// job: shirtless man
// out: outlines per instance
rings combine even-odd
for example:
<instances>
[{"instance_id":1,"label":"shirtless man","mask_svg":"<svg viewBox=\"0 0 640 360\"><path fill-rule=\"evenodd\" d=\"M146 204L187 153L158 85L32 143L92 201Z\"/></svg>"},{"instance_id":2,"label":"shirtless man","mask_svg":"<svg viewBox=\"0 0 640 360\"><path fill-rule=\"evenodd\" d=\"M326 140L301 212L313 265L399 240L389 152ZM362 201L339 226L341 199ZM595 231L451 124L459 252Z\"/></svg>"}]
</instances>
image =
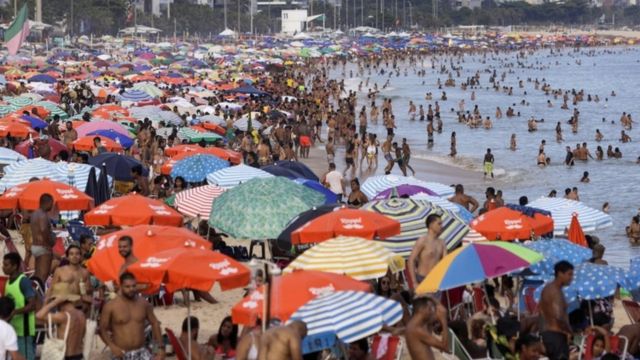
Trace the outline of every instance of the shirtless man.
<instances>
[{"instance_id":1,"label":"shirtless man","mask_svg":"<svg viewBox=\"0 0 640 360\"><path fill-rule=\"evenodd\" d=\"M409 257L408 266L409 277L415 289L444 256L446 252L446 248L444 242L438 237L442 229L442 221L440 215L436 214L430 214L426 220L427 234L422 236L417 240Z\"/></svg>"},{"instance_id":2,"label":"shirtless man","mask_svg":"<svg viewBox=\"0 0 640 360\"><path fill-rule=\"evenodd\" d=\"M77 140L78 136L77 131L73 128L72 123L71 121L67 121L66 124L66 130L64 134L63 135L63 143L69 148L73 147L72 146L73 141Z\"/></svg>"},{"instance_id":3,"label":"shirtless man","mask_svg":"<svg viewBox=\"0 0 640 360\"><path fill-rule=\"evenodd\" d=\"M555 278L543 288L539 305L540 310L544 324L544 331L541 333L546 352L547 357L551 359L564 360L569 359L569 341L572 337L572 331L567 312L567 305L562 288L570 285L573 279L573 265L566 261L559 261L554 267Z\"/></svg>"},{"instance_id":4,"label":"shirtless man","mask_svg":"<svg viewBox=\"0 0 640 360\"><path fill-rule=\"evenodd\" d=\"M305 323L301 321L294 321L288 325L270 329L261 336L258 359L261 360L302 360L301 340L307 335L307 327Z\"/></svg>"},{"instance_id":5,"label":"shirtless man","mask_svg":"<svg viewBox=\"0 0 640 360\"><path fill-rule=\"evenodd\" d=\"M109 348L113 359L132 360L151 360L152 356L145 346L144 330L147 322L151 323L153 339L152 347L157 359L164 359L164 350L162 346L162 336L160 328L160 323L153 312L152 305L138 295L136 279L131 273L125 272L119 277L120 287L119 295L114 299L108 302L104 306L100 320L100 337Z\"/></svg>"},{"instance_id":6,"label":"shirtless man","mask_svg":"<svg viewBox=\"0 0 640 360\"><path fill-rule=\"evenodd\" d=\"M462 184L457 184L455 187L455 194L448 200L461 205L472 213L480 206L477 200L471 196L464 194L464 188Z\"/></svg>"},{"instance_id":7,"label":"shirtless man","mask_svg":"<svg viewBox=\"0 0 640 360\"><path fill-rule=\"evenodd\" d=\"M258 153L258 162L260 166L265 166L269 164L270 162L270 151L269 147L267 143L268 139L262 139L257 151Z\"/></svg>"},{"instance_id":8,"label":"shirtless man","mask_svg":"<svg viewBox=\"0 0 640 360\"><path fill-rule=\"evenodd\" d=\"M405 335L408 349L412 359L429 360L434 358L432 347L445 352L449 352L448 341L448 336L447 313L445 308L438 302L429 297L421 297L414 300L413 305L414 312L412 317L407 324ZM444 329L441 333L440 339L433 334L434 323L438 323L440 329Z\"/></svg>"},{"instance_id":9,"label":"shirtless man","mask_svg":"<svg viewBox=\"0 0 640 360\"><path fill-rule=\"evenodd\" d=\"M46 324L51 320L51 324L57 326L57 335L58 339L64 339L67 330L65 356L65 360L83 360L83 340L85 335L86 325L86 319L84 313L76 308L74 304L80 300L80 295L76 294L73 288L68 283L60 282L51 287L49 302L40 309L36 314L36 319ZM59 310L55 312L51 312L55 308Z\"/></svg>"},{"instance_id":10,"label":"shirtless man","mask_svg":"<svg viewBox=\"0 0 640 360\"><path fill-rule=\"evenodd\" d=\"M72 244L66 249L66 257L70 263L66 266L58 267L54 272L51 286L51 290L56 284L63 283L67 284L72 294L77 296L84 304L89 305L92 301L89 272L81 265L83 259L81 250L79 246ZM49 292L48 297L51 298L54 294Z\"/></svg>"},{"instance_id":11,"label":"shirtless man","mask_svg":"<svg viewBox=\"0 0 640 360\"><path fill-rule=\"evenodd\" d=\"M124 258L124 262L119 271L119 275L125 273L128 266L132 265L139 260L134 256L132 249L133 243L133 239L126 235L119 238L118 243L118 250L120 255Z\"/></svg>"},{"instance_id":12,"label":"shirtless man","mask_svg":"<svg viewBox=\"0 0 640 360\"><path fill-rule=\"evenodd\" d=\"M39 202L39 208L32 213L30 222L32 237L32 254L35 260L35 275L42 283L46 282L50 274L53 256L52 249L55 243L55 238L52 232L50 220L48 214L53 208L54 200L50 194L46 193L41 195Z\"/></svg>"}]
</instances>

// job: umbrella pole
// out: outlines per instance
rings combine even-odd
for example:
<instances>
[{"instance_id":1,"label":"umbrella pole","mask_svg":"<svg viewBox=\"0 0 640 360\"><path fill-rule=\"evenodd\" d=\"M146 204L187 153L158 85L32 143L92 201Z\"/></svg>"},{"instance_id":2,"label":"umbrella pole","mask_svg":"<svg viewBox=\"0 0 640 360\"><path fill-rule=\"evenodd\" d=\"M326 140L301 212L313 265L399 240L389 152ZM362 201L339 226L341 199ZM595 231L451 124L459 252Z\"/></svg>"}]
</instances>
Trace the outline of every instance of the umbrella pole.
<instances>
[{"instance_id":1,"label":"umbrella pole","mask_svg":"<svg viewBox=\"0 0 640 360\"><path fill-rule=\"evenodd\" d=\"M187 304L187 308L188 312L187 316L188 334L188 360L192 360L191 344L192 340L191 335L191 322L190 317L191 319L190 300Z\"/></svg>"},{"instance_id":2,"label":"umbrella pole","mask_svg":"<svg viewBox=\"0 0 640 360\"><path fill-rule=\"evenodd\" d=\"M590 321L591 326L594 326L593 317L592 307L591 304L590 300L587 300L588 302L589 315Z\"/></svg>"},{"instance_id":3,"label":"umbrella pole","mask_svg":"<svg viewBox=\"0 0 640 360\"><path fill-rule=\"evenodd\" d=\"M518 283L516 287L517 291L516 290L517 300L517 304L516 302L517 310L517 319L520 320L521 315L520 302L521 290L522 290L520 281L518 281Z\"/></svg>"},{"instance_id":4,"label":"umbrella pole","mask_svg":"<svg viewBox=\"0 0 640 360\"><path fill-rule=\"evenodd\" d=\"M449 320L452 320L451 307L449 292L449 290L445 290L446 297L447 301L447 307Z\"/></svg>"},{"instance_id":5,"label":"umbrella pole","mask_svg":"<svg viewBox=\"0 0 640 360\"><path fill-rule=\"evenodd\" d=\"M263 305L264 309L262 325L263 332L265 332L268 326L270 319L270 313L271 291L271 277L269 273L269 268L267 263L265 261L264 266L265 288L264 293L265 291Z\"/></svg>"}]
</instances>

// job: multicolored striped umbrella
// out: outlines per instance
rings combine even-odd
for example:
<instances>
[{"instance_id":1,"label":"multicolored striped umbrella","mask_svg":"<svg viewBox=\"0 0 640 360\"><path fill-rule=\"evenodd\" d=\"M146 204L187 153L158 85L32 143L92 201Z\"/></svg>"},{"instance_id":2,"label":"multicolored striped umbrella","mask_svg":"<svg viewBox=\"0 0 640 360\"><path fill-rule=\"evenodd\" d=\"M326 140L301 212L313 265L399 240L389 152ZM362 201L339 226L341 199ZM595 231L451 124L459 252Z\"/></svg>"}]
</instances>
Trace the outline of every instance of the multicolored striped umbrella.
<instances>
[{"instance_id":1,"label":"multicolored striped umbrella","mask_svg":"<svg viewBox=\"0 0 640 360\"><path fill-rule=\"evenodd\" d=\"M174 179L179 176L188 182L201 182L205 180L208 174L229 167L229 162L221 159L213 155L205 154L195 154L197 155L190 156L179 161L172 167L171 176Z\"/></svg>"},{"instance_id":2,"label":"multicolored striped umbrella","mask_svg":"<svg viewBox=\"0 0 640 360\"><path fill-rule=\"evenodd\" d=\"M234 187L240 184L248 181L254 178L266 178L273 177L273 175L263 170L242 164L239 165L225 168L214 172L207 175L207 182L212 185L228 188Z\"/></svg>"},{"instance_id":3,"label":"multicolored striped umbrella","mask_svg":"<svg viewBox=\"0 0 640 360\"><path fill-rule=\"evenodd\" d=\"M518 244L499 241L489 241L487 242L477 242L455 250L444 257L431 271L416 289L416 294L433 293L438 292L500 276L524 269L543 259L543 255Z\"/></svg>"},{"instance_id":4,"label":"multicolored striped umbrella","mask_svg":"<svg viewBox=\"0 0 640 360\"><path fill-rule=\"evenodd\" d=\"M554 222L554 235L564 235L566 230L569 228L574 212L578 215L579 222L584 232L593 232L613 225L611 216L601 211L590 207L581 202L562 198L554 198L542 197L528 204L528 206L545 210L550 212Z\"/></svg>"},{"instance_id":5,"label":"multicolored striped umbrella","mask_svg":"<svg viewBox=\"0 0 640 360\"><path fill-rule=\"evenodd\" d=\"M217 197L224 193L225 189L214 185L205 185L182 191L176 195L174 205L177 210L181 213L188 216L205 218L210 215L213 202Z\"/></svg>"},{"instance_id":6,"label":"multicolored striped umbrella","mask_svg":"<svg viewBox=\"0 0 640 360\"><path fill-rule=\"evenodd\" d=\"M121 101L130 102L140 102L148 100L151 100L153 97L147 93L141 90L133 89L128 89L128 90L124 92L117 97L119 97Z\"/></svg>"},{"instance_id":7,"label":"multicolored striped umbrella","mask_svg":"<svg viewBox=\"0 0 640 360\"><path fill-rule=\"evenodd\" d=\"M445 241L448 249L452 249L458 246L469 232L470 228L460 219L452 213L445 210L427 201L401 198L391 198L393 199L373 201L363 205L362 209L380 213L398 221L401 225L401 231L400 235L388 238L380 242L383 245L388 249L406 258L410 255L416 240L422 235L426 234L426 225L425 221L427 216L434 213L441 215L443 224L441 234L438 236Z\"/></svg>"},{"instance_id":8,"label":"multicolored striped umbrella","mask_svg":"<svg viewBox=\"0 0 640 360\"><path fill-rule=\"evenodd\" d=\"M445 197L453 195L454 191L452 187L443 184L432 182L426 182L413 177L409 177L393 175L384 175L380 176L376 176L370 177L362 184L361 189L367 196L368 198L373 199L378 194L388 189L402 185L416 185L428 189L437 195Z\"/></svg>"},{"instance_id":9,"label":"multicolored striped umbrella","mask_svg":"<svg viewBox=\"0 0 640 360\"><path fill-rule=\"evenodd\" d=\"M325 333L334 333L342 342L349 343L365 338L378 332L385 326L392 326L403 318L403 310L401 304L383 297L364 292L350 291L337 291L327 295L313 299L299 309L291 316L290 321L301 320L307 325L307 337Z\"/></svg>"},{"instance_id":10,"label":"multicolored striped umbrella","mask_svg":"<svg viewBox=\"0 0 640 360\"><path fill-rule=\"evenodd\" d=\"M340 236L321 243L307 250L286 267L283 273L290 273L297 269L322 271L348 275L359 280L368 280L380 278L386 274L389 269L395 273L404 270L404 260L387 249L377 242L360 238Z\"/></svg>"}]
</instances>

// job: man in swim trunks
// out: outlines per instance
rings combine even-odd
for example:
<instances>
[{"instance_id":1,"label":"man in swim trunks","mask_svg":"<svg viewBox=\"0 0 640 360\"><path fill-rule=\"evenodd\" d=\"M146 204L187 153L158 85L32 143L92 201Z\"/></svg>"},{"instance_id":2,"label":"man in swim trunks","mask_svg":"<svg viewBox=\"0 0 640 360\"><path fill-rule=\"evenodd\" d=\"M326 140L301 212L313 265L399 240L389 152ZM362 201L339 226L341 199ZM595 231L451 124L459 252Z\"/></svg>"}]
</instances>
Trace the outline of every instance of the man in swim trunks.
<instances>
[{"instance_id":1,"label":"man in swim trunks","mask_svg":"<svg viewBox=\"0 0 640 360\"><path fill-rule=\"evenodd\" d=\"M414 312L406 327L406 339L409 352L412 359L429 360L435 358L431 347L449 353L448 340L447 310L440 303L429 297L421 297L414 300L413 305ZM436 328L443 329L439 337L435 335Z\"/></svg>"},{"instance_id":2,"label":"man in swim trunks","mask_svg":"<svg viewBox=\"0 0 640 360\"><path fill-rule=\"evenodd\" d=\"M477 200L471 196L464 194L464 188L462 184L457 184L455 187L455 194L448 200L461 205L470 212L473 213L480 206Z\"/></svg>"},{"instance_id":3,"label":"man in swim trunks","mask_svg":"<svg viewBox=\"0 0 640 360\"><path fill-rule=\"evenodd\" d=\"M46 193L41 195L39 202L39 208L32 213L30 221L33 245L30 249L35 260L35 276L44 284L47 280L50 274L53 256L52 249L55 244L55 236L52 231L50 220L48 214L53 209L54 201L52 195Z\"/></svg>"},{"instance_id":4,"label":"man in swim trunks","mask_svg":"<svg viewBox=\"0 0 640 360\"><path fill-rule=\"evenodd\" d=\"M427 234L420 237L416 242L409 257L407 266L409 277L414 288L416 288L442 258L446 253L446 248L443 240L439 239L438 237L442 230L442 220L440 215L433 213L428 216L426 220Z\"/></svg>"},{"instance_id":5,"label":"man in swim trunks","mask_svg":"<svg viewBox=\"0 0 640 360\"><path fill-rule=\"evenodd\" d=\"M493 170L494 164L494 157L492 153L490 148L488 148L486 153L484 157L484 177L486 178L487 175L490 174L491 178L494 178Z\"/></svg>"},{"instance_id":6,"label":"man in swim trunks","mask_svg":"<svg viewBox=\"0 0 640 360\"><path fill-rule=\"evenodd\" d=\"M258 359L261 360L303 360L301 345L301 341L307 334L307 327L305 323L299 320L294 321L287 325L270 329L261 336Z\"/></svg>"},{"instance_id":7,"label":"man in swim trunks","mask_svg":"<svg viewBox=\"0 0 640 360\"><path fill-rule=\"evenodd\" d=\"M544 325L544 331L541 333L546 352L547 357L551 359L564 360L569 359L569 340L573 336L567 312L567 305L562 288L570 285L573 279L573 265L566 261L561 261L555 264L554 269L555 276L554 280L547 284L542 291L539 306Z\"/></svg>"}]
</instances>

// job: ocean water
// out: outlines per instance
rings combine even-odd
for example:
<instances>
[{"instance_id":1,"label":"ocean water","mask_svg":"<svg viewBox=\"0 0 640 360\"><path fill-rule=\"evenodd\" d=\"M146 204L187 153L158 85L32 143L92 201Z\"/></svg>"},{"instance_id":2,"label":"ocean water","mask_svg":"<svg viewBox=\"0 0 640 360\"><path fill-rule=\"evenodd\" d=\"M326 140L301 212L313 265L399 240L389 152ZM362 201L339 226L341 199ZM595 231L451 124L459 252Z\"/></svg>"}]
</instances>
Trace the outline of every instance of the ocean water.
<instances>
[{"instance_id":1,"label":"ocean water","mask_svg":"<svg viewBox=\"0 0 640 360\"><path fill-rule=\"evenodd\" d=\"M347 89L357 90L359 83L369 78L369 88L376 82L379 88L390 78L390 83L379 95L376 105L381 106L383 96L392 99L397 126L396 141L406 138L412 148L413 158L423 158L476 171L477 177L463 180L468 193L483 201L485 187L490 186L503 190L505 201L515 203L522 194L532 200L545 195L553 188L562 196L565 188L578 186L581 201L600 210L605 202L609 202L614 226L595 233L607 248L605 258L612 264L627 267L631 257L640 256L640 247L630 245L625 234L625 228L639 209L640 164L635 163L640 154L640 123L628 132L633 141L623 145L619 140L622 127L619 121L622 112L631 113L634 120L640 119L640 47L574 49L542 49L519 59L516 52L508 53L434 58L436 66L432 69L430 57L416 67L427 71L426 77L417 77L409 63L400 63L401 70L407 68L408 76L402 70L399 76L358 74L355 64L347 65L344 78ZM409 120L408 105L410 100L426 109L428 104L439 102L444 125L443 132L435 135L435 145L429 150L426 145L426 121ZM570 97L568 110L561 109L562 97L555 99L534 88L534 79L549 83L552 89L585 90L585 100L576 106L580 113L579 132L573 135L568 122L574 110ZM605 159L601 161L576 162L573 168L564 167L565 147L587 142L591 153L600 145L605 150ZM457 120L456 112L461 99L465 100L465 110L471 111L477 104L483 117L490 116L493 122L493 130L471 129ZM495 156L496 180L483 180L481 161L487 148L491 148ZM450 69L452 63L461 73L451 72L457 86L438 89L437 80L445 81L450 75L440 72L441 64ZM500 85L513 87L513 95L493 89L489 79L495 69L499 80L503 72L508 73ZM472 89L462 90L459 83L480 72L480 86L475 89L476 99L471 101ZM540 169L536 164L539 144L546 139L545 153L551 160L551 165ZM606 151L608 144L621 148L623 159L606 159ZM451 131L456 131L458 158L449 158ZM538 125L538 132L527 132L527 120L531 117L546 120ZM366 98L367 86L363 85L359 96L358 109L370 103ZM556 143L555 126L559 120L562 124L564 142ZM375 126L370 120L369 128L383 138L386 134L381 122ZM509 149L511 133L516 133L518 149L514 152ZM579 182L584 170L589 172L591 181L588 185ZM520 116L508 118L504 115L510 105ZM595 130L599 128L605 138L600 144L595 141ZM342 78L342 68L332 70L331 77ZM600 96L599 103L587 101L587 94ZM495 110L498 105L502 109L503 117L495 120ZM441 91L447 91L447 101L440 100ZM433 93L433 101L424 100L427 92ZM519 88L519 80L524 80L523 88ZM553 105L552 109L547 106L548 99ZM522 99L529 103L521 106ZM416 174L425 178L429 174Z\"/></svg>"}]
</instances>

